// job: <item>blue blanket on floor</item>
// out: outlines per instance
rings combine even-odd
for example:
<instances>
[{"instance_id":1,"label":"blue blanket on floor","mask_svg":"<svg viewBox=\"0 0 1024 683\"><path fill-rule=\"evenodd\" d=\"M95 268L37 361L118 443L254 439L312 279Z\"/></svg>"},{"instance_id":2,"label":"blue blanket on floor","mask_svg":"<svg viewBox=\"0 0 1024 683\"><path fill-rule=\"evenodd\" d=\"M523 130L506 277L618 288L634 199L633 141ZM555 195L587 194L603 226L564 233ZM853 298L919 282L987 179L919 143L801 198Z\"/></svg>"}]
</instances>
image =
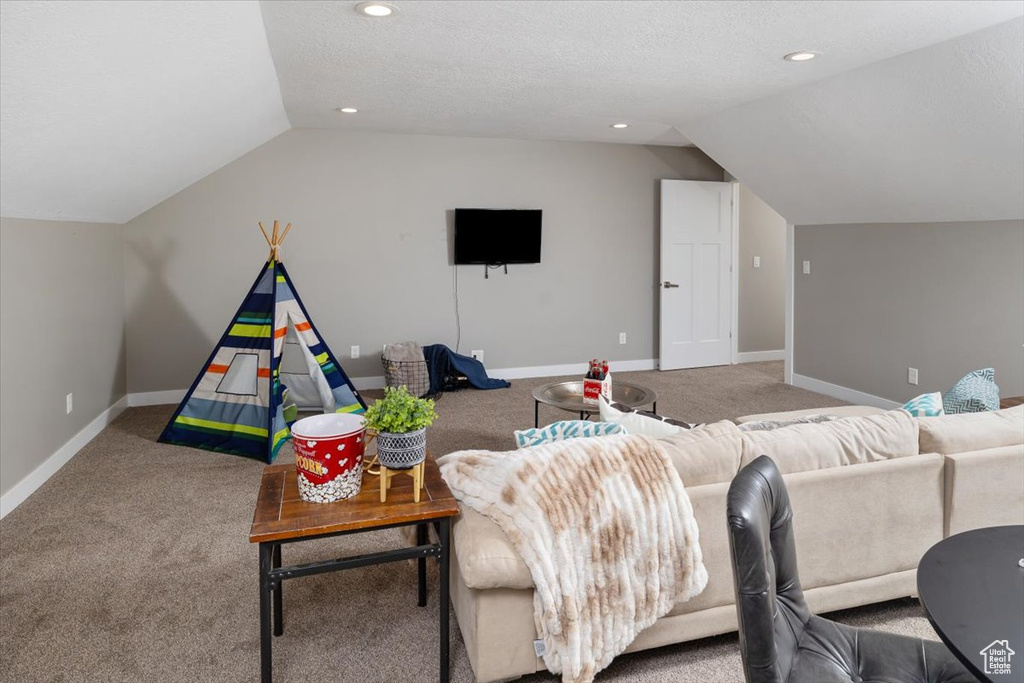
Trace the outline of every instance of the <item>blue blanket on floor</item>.
<instances>
[{"instance_id":1,"label":"blue blanket on floor","mask_svg":"<svg viewBox=\"0 0 1024 683\"><path fill-rule=\"evenodd\" d=\"M430 381L430 394L440 393L445 387L447 378L459 374L466 376L470 384L477 389L489 389L508 388L511 384L504 380L489 378L483 364L474 358L456 353L446 346L441 344L423 346L424 357L427 364Z\"/></svg>"}]
</instances>

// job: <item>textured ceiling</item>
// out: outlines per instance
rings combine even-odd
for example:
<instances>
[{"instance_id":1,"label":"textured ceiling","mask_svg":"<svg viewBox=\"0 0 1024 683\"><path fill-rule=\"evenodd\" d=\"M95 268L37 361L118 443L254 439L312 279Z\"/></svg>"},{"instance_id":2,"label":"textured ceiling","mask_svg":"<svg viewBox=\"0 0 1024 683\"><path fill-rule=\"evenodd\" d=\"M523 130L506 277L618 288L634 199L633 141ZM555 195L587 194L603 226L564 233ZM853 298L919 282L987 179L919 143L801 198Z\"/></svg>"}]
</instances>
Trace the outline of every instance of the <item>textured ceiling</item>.
<instances>
[{"instance_id":1,"label":"textured ceiling","mask_svg":"<svg viewBox=\"0 0 1024 683\"><path fill-rule=\"evenodd\" d=\"M1024 2L791 1L769 2L426 1L396 0L397 16L375 20L356 13L354 1L112 2L31 2L3 0L0 11L0 215L15 217L124 222L283 131L290 126L462 135L680 145L693 140L793 221L812 222L980 219L1012 217L1021 195L1006 189L1021 178L1021 110L1020 23L989 28L1024 15ZM782 61L782 54L801 49L820 51L821 58L800 65ZM354 116L334 112L339 105L360 108ZM608 128L616 120L631 124L625 131Z\"/></svg>"},{"instance_id":2,"label":"textured ceiling","mask_svg":"<svg viewBox=\"0 0 1024 683\"><path fill-rule=\"evenodd\" d=\"M443 2L394 0L399 12L386 19L367 18L354 11L355 2L263 1L263 14L287 112L293 126L445 134L685 145L679 130L687 121L1008 20L1024 13L1020 2L873 2L807 1L765 2L529 1ZM817 50L823 57L808 63L785 63L780 57L795 50ZM339 106L358 107L360 113L348 116L332 111ZM623 131L608 128L616 120L630 123Z\"/></svg>"},{"instance_id":3,"label":"textured ceiling","mask_svg":"<svg viewBox=\"0 0 1024 683\"><path fill-rule=\"evenodd\" d=\"M699 146L789 220L798 224L1024 219L1024 20L1019 19L722 112L689 124L683 129Z\"/></svg>"},{"instance_id":4,"label":"textured ceiling","mask_svg":"<svg viewBox=\"0 0 1024 683\"><path fill-rule=\"evenodd\" d=\"M25 2L6 0L0 4L0 214L8 216L122 223L288 128L257 2Z\"/></svg>"}]
</instances>

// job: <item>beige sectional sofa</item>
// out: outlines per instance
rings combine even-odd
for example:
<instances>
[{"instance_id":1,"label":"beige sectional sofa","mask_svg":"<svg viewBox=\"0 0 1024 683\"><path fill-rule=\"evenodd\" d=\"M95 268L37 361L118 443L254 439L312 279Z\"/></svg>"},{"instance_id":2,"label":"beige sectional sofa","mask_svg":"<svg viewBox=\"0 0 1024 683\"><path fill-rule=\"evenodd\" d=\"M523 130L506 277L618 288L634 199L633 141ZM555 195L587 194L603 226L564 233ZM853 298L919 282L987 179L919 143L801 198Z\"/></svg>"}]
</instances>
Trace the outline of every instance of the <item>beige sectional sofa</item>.
<instances>
[{"instance_id":1,"label":"beige sectional sofa","mask_svg":"<svg viewBox=\"0 0 1024 683\"><path fill-rule=\"evenodd\" d=\"M723 421L662 440L688 491L699 526L701 546L710 580L703 594L676 607L638 637L627 651L642 650L733 631L736 621L725 512L726 491L736 471L763 453L772 457L785 475L793 507L801 578L810 607L818 613L914 595L917 563L926 550L945 536L976 527L1024 523L1024 407L994 412L916 419L905 413L856 406L803 412L830 412L844 416L836 421L795 425L770 431L741 431L733 421ZM453 528L452 601L478 683L521 676L545 669L534 651L533 585L530 573L502 531L489 519L464 506ZM735 422L791 418L793 413L742 417Z\"/></svg>"}]
</instances>

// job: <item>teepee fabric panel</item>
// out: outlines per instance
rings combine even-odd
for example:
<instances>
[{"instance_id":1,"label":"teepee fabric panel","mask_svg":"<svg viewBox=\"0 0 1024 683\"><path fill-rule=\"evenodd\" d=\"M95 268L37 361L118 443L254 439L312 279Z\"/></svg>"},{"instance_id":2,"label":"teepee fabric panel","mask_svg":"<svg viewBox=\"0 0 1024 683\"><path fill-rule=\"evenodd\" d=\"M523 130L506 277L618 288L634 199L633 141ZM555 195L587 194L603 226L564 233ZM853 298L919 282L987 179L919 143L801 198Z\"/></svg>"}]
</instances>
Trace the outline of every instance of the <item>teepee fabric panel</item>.
<instances>
[{"instance_id":1,"label":"teepee fabric panel","mask_svg":"<svg viewBox=\"0 0 1024 683\"><path fill-rule=\"evenodd\" d=\"M271 462L291 435L282 406L284 388L281 379L281 360L289 328L293 330L308 359L307 369L320 394L325 409L340 412L363 412L366 406L320 336L291 284L287 271L279 261L269 260L162 435L160 441L247 456ZM255 377L244 376L254 371Z\"/></svg>"},{"instance_id":2,"label":"teepee fabric panel","mask_svg":"<svg viewBox=\"0 0 1024 683\"><path fill-rule=\"evenodd\" d=\"M350 380L319 335L304 306L292 287L290 279L283 264L281 264L277 285L277 297L278 307L289 311L298 339L306 345L319 366L334 398L334 412L359 413L365 411L365 405L355 390ZM284 338L282 334L279 347L283 349ZM279 351L276 358L280 358Z\"/></svg>"},{"instance_id":3,"label":"teepee fabric panel","mask_svg":"<svg viewBox=\"0 0 1024 683\"><path fill-rule=\"evenodd\" d=\"M274 310L274 267L269 262L258 278L174 416L161 436L162 441L262 459L266 459L268 450L271 358L270 336ZM256 357L256 393L251 395L237 393L224 386L225 377L239 353Z\"/></svg>"}]
</instances>

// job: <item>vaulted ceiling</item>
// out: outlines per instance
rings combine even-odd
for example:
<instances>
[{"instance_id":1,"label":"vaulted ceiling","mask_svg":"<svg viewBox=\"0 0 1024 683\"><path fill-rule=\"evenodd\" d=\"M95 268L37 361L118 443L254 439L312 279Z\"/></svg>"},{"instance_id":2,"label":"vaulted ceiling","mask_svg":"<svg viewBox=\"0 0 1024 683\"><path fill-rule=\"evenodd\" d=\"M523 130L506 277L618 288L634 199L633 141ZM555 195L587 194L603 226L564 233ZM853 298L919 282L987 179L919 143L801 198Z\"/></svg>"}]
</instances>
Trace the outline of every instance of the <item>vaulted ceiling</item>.
<instances>
[{"instance_id":1,"label":"vaulted ceiling","mask_svg":"<svg viewBox=\"0 0 1024 683\"><path fill-rule=\"evenodd\" d=\"M122 223L289 128L263 26L259 5L254 2L32 2L0 1L0 216Z\"/></svg>"},{"instance_id":2,"label":"vaulted ceiling","mask_svg":"<svg viewBox=\"0 0 1024 683\"><path fill-rule=\"evenodd\" d=\"M688 123L683 129L693 141L794 224L967 221L1024 219L1024 18L1009 22L736 107Z\"/></svg>"},{"instance_id":3,"label":"vaulted ceiling","mask_svg":"<svg viewBox=\"0 0 1024 683\"><path fill-rule=\"evenodd\" d=\"M1024 110L1021 103L1024 2L646 2L525 1L443 2L394 0L399 12L384 20L357 14L354 2L6 2L0 4L0 214L6 216L123 222L292 126L439 134L679 145L695 142L795 223L1024 217L1020 187L1024 180ZM807 63L784 62L781 56L795 50L816 50L822 56ZM338 114L342 106L357 107L358 114ZM624 131L609 128L616 121L630 124Z\"/></svg>"}]
</instances>

